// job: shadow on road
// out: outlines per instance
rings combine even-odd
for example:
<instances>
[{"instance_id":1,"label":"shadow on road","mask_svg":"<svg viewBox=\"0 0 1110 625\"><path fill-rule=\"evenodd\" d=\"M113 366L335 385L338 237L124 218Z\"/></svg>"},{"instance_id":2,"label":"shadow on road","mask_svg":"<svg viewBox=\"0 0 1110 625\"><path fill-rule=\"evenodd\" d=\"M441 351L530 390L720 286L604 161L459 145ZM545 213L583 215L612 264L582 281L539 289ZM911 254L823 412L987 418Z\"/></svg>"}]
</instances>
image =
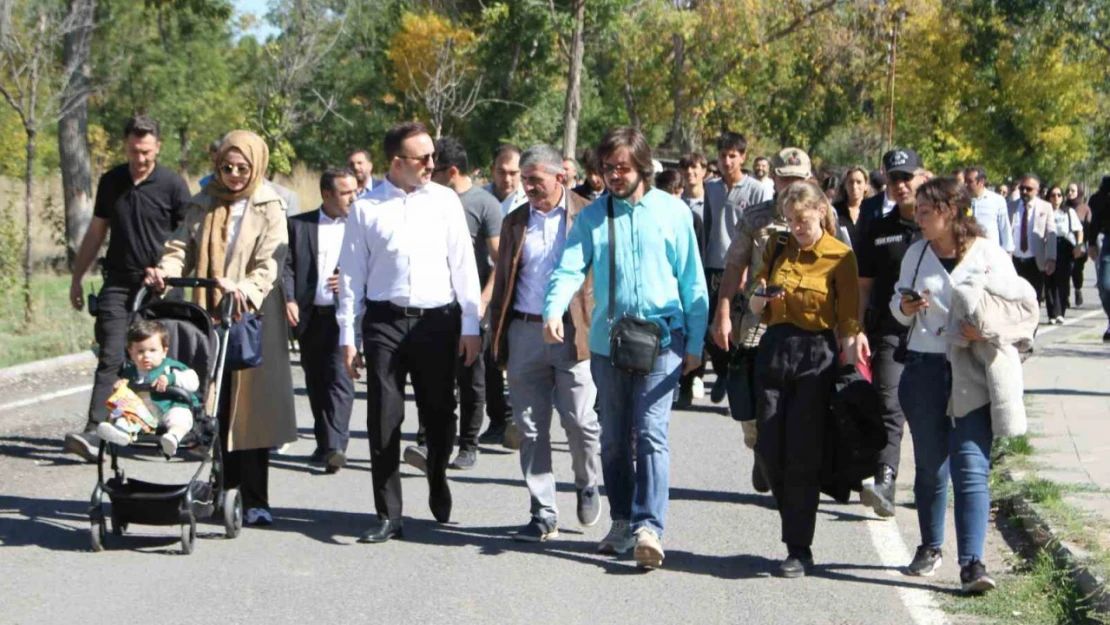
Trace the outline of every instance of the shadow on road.
<instances>
[{"instance_id":1,"label":"shadow on road","mask_svg":"<svg viewBox=\"0 0 1110 625\"><path fill-rule=\"evenodd\" d=\"M58 465L69 465L86 464L85 461L67 453L63 449L64 441L60 438L29 437L23 436L0 436L0 455L4 456L41 462L48 462Z\"/></svg>"},{"instance_id":2,"label":"shadow on road","mask_svg":"<svg viewBox=\"0 0 1110 625\"><path fill-rule=\"evenodd\" d=\"M1110 392L1086 391L1071 389L1052 389L1047 388L1043 389L1026 389L1025 393L1029 395L1069 396L1110 397Z\"/></svg>"},{"instance_id":3,"label":"shadow on road","mask_svg":"<svg viewBox=\"0 0 1110 625\"><path fill-rule=\"evenodd\" d=\"M79 523L86 527L88 522L88 501L83 501L27 498L14 496L0 495L0 546L5 547L35 546L49 550L76 551L89 550L88 529L75 529L74 524Z\"/></svg>"}]
</instances>

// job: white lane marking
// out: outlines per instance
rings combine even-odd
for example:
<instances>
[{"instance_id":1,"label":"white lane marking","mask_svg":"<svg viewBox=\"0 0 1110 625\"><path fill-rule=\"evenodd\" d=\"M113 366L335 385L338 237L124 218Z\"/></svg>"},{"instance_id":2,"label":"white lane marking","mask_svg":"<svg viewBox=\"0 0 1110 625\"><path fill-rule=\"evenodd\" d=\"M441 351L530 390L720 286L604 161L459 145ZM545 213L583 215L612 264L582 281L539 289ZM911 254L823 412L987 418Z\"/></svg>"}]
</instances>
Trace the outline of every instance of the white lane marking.
<instances>
[{"instance_id":1,"label":"white lane marking","mask_svg":"<svg viewBox=\"0 0 1110 625\"><path fill-rule=\"evenodd\" d=\"M900 569L910 562L911 556L898 528L897 523L892 520L870 520L865 522L867 526L874 546L884 566L894 569ZM932 591L917 587L896 586L897 593L916 625L948 625L949 621L944 613L937 604ZM911 580L918 578L905 578Z\"/></svg>"},{"instance_id":2,"label":"white lane marking","mask_svg":"<svg viewBox=\"0 0 1110 625\"><path fill-rule=\"evenodd\" d=\"M4 412L46 402L55 399L88 391L93 388L93 384L88 384L57 391L22 400L0 405L0 412Z\"/></svg>"},{"instance_id":3,"label":"white lane marking","mask_svg":"<svg viewBox=\"0 0 1110 625\"><path fill-rule=\"evenodd\" d=\"M1056 331L1065 327L1077 324L1080 321L1106 314L1101 310L1094 310L1074 318L1065 318L1065 319L1062 325L1054 325L1038 330L1037 335L1038 338Z\"/></svg>"}]
</instances>

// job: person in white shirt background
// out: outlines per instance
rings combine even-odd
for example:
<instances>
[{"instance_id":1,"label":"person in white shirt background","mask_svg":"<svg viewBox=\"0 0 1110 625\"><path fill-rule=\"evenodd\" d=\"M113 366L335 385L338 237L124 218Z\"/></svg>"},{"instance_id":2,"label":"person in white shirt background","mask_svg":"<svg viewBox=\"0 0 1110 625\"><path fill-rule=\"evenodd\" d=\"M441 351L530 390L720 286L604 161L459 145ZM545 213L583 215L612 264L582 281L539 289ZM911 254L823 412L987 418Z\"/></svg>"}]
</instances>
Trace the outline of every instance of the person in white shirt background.
<instances>
[{"instance_id":1,"label":"person in white shirt background","mask_svg":"<svg viewBox=\"0 0 1110 625\"><path fill-rule=\"evenodd\" d=\"M356 322L360 317L367 377L367 420L377 521L360 537L360 542L378 543L403 536L400 427L404 417L404 378L411 373L415 398L426 432L428 454L426 467L431 512L438 523L449 522L453 505L446 472L456 433L455 369L459 355L468 367L480 356L480 285L471 240L461 201L453 190L431 182L434 165L434 144L425 127L418 122L399 123L385 135L384 150L390 166L386 179L364 199L356 202L348 219L340 261L342 269L338 318L346 366L353 379L360 377L354 367L358 342Z\"/></svg>"},{"instance_id":2,"label":"person in white shirt background","mask_svg":"<svg viewBox=\"0 0 1110 625\"><path fill-rule=\"evenodd\" d=\"M370 153L366 150L361 148L352 151L348 156L347 161L349 169L353 172L357 182L356 199L362 199L368 195L373 188L380 183L372 177L373 169L373 165Z\"/></svg>"},{"instance_id":3,"label":"person in white shirt background","mask_svg":"<svg viewBox=\"0 0 1110 625\"><path fill-rule=\"evenodd\" d=\"M1062 324L1070 303L1071 281L1075 249L1083 243L1083 226L1075 210L1064 203L1064 190L1059 186L1052 186L1049 190L1047 197L1053 209L1054 228L1056 233L1056 267L1052 274L1045 277L1045 299L1050 323L1057 325Z\"/></svg>"},{"instance_id":4,"label":"person in white shirt background","mask_svg":"<svg viewBox=\"0 0 1110 625\"><path fill-rule=\"evenodd\" d=\"M773 195L775 191L774 185L774 181L770 174L771 166L769 159L763 156L758 156L753 163L753 178L762 184L767 191Z\"/></svg>"},{"instance_id":5,"label":"person in white shirt background","mask_svg":"<svg viewBox=\"0 0 1110 625\"><path fill-rule=\"evenodd\" d=\"M999 244L1005 251L1012 253L1014 248L1013 234L1008 211L1007 200L1001 195L992 191L987 188L988 180L985 170L980 166L972 166L967 169L964 178L964 183L971 197L973 215L984 231L984 236Z\"/></svg>"},{"instance_id":6,"label":"person in white shirt background","mask_svg":"<svg viewBox=\"0 0 1110 625\"><path fill-rule=\"evenodd\" d=\"M487 184L484 189L495 196L501 204L503 217L514 209L527 203L527 197L521 184L521 173L520 164L521 149L511 144L504 144L495 149L491 179L491 183Z\"/></svg>"},{"instance_id":7,"label":"person in white shirt background","mask_svg":"<svg viewBox=\"0 0 1110 625\"><path fill-rule=\"evenodd\" d=\"M1033 286L1039 301L1043 301L1045 277L1054 275L1057 249L1056 242L1055 222L1051 205L1039 198L1040 182L1039 178L1032 174L1026 174L1018 183L1019 199L1010 203L1009 208L1014 244L1013 261L1018 274Z\"/></svg>"}]
</instances>

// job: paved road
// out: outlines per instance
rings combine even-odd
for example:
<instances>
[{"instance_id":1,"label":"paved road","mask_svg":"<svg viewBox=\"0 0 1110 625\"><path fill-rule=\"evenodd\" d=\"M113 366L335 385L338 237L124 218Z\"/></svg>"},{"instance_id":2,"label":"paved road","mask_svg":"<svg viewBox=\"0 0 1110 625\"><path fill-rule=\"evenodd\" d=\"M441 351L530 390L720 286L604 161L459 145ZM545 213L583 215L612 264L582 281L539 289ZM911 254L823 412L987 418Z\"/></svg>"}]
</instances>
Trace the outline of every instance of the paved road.
<instances>
[{"instance_id":1,"label":"paved road","mask_svg":"<svg viewBox=\"0 0 1110 625\"><path fill-rule=\"evenodd\" d=\"M815 549L817 574L802 580L781 580L770 575L783 555L777 516L768 497L752 492L748 478L753 456L743 447L740 427L706 402L672 416L672 490L664 569L649 573L638 572L630 558L613 559L593 552L607 525L579 529L574 522L574 496L564 435L555 427L557 473L564 521L560 538L542 545L520 545L510 540L510 532L527 521L528 500L515 455L499 448L484 448L475 471L451 474L455 505L451 524L435 525L427 508L426 482L414 470L405 473L406 540L371 546L354 542L370 521L372 507L363 400L356 402L350 465L334 477L305 464L312 447L310 414L299 369L294 369L301 437L288 456L274 457L270 491L277 524L269 529L246 529L237 540L223 540L220 526L203 523L195 554L179 556L176 529L135 527L104 554L88 551L86 506L95 481L95 469L61 453L62 433L83 422L87 391L0 413L0 623L106 623L156 621L163 623L300 623L320 620L343 623L430 622L507 623L732 623L751 618L760 623L870 624L944 623L934 595L953 592L959 571L951 557L935 579L906 578L899 573L918 541L913 508L901 505L895 522L879 521L863 506L822 501ZM0 405L90 382L88 368L35 375L0 383ZM135 460L128 465L129 476L185 475L188 465ZM907 434L899 493L902 504L911 499L912 452ZM404 430L409 441L415 430L415 410L410 401ZM1081 330L1063 327L1046 341L1065 339ZM947 552L954 554L954 533L950 528Z\"/></svg>"}]
</instances>

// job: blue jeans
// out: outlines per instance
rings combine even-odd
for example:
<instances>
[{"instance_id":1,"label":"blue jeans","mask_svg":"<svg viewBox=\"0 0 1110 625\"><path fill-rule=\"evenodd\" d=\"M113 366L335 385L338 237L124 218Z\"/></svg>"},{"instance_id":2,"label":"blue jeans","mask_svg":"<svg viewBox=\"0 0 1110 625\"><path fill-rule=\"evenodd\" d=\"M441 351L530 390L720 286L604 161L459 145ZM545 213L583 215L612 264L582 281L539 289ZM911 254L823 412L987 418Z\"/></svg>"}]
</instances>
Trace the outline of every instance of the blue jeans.
<instances>
[{"instance_id":1,"label":"blue jeans","mask_svg":"<svg viewBox=\"0 0 1110 625\"><path fill-rule=\"evenodd\" d=\"M646 376L636 376L616 370L608 357L593 354L591 358L591 372L598 390L600 409L602 470L610 506L610 519L630 521L633 532L646 526L662 537L668 508L670 465L668 434L671 405L680 378L684 353L684 337L673 332L670 344L656 359L652 372ZM632 435L636 436L636 455L634 466L632 451Z\"/></svg>"},{"instance_id":2,"label":"blue jeans","mask_svg":"<svg viewBox=\"0 0 1110 625\"><path fill-rule=\"evenodd\" d=\"M963 417L955 418L946 415L952 382L950 366L945 355L909 352L899 387L899 397L913 439L916 468L914 490L919 526L923 545L939 549L943 543L949 479L950 475L955 496L955 524L957 535L958 562L962 566L974 560L981 560L989 520L990 502L989 484L990 456L993 439L989 404L975 410Z\"/></svg>"},{"instance_id":3,"label":"blue jeans","mask_svg":"<svg viewBox=\"0 0 1110 625\"><path fill-rule=\"evenodd\" d=\"M1098 293L1105 313L1110 319L1110 239L1103 242L1096 267L1097 285Z\"/></svg>"}]
</instances>

